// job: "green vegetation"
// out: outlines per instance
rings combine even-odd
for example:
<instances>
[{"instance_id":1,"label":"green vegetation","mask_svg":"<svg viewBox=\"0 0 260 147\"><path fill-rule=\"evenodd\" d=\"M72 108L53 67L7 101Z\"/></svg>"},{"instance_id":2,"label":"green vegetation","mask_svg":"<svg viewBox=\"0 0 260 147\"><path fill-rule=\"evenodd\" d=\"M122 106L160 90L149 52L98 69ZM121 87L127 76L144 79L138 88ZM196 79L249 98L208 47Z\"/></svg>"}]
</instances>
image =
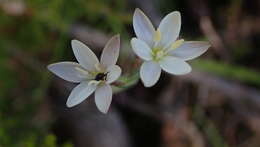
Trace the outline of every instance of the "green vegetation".
<instances>
[{"instance_id":1,"label":"green vegetation","mask_svg":"<svg viewBox=\"0 0 260 147\"><path fill-rule=\"evenodd\" d=\"M75 24L86 24L107 34L121 34L122 39L129 41L132 35L130 36L129 26L132 22L132 7L130 10L127 0L28 0L24 0L22 4L25 9L19 14L14 15L3 9L3 2L0 0L0 147L54 147L58 146L65 147L72 147L71 139L60 143L51 129L52 122L56 118L44 119L40 119L37 117L42 106L48 97L48 88L50 87L51 77L45 66L51 63L63 60L74 60L70 45L70 41L74 36L70 36L71 27ZM228 64L212 59L190 61L193 67L202 71L211 73L229 80L237 81L250 86L260 87L260 71L237 64ZM205 133L210 143L214 147L224 147L228 146L218 129L203 113L201 108L196 108L193 115L194 119L203 132ZM134 85L138 82L139 74L137 70L132 73L127 73L119 79L114 88L114 92L120 92ZM250 40L247 43L238 49L234 47L231 51L231 61L238 59L241 61L248 59L251 51ZM162 13L167 13L183 5L182 1L177 1L167 0L160 3ZM198 34L198 30L194 33L188 29L182 33L192 38L196 36L195 40L205 39L205 36ZM194 20L189 20L184 19L185 23L194 27ZM123 57L128 57L129 50L123 50ZM223 14L221 10L215 10L215 7L213 17L219 13ZM212 51L207 54L214 54ZM184 8L179 9L182 12Z\"/></svg>"},{"instance_id":2,"label":"green vegetation","mask_svg":"<svg viewBox=\"0 0 260 147\"><path fill-rule=\"evenodd\" d=\"M260 87L260 73L251 69L246 67L242 67L238 65L234 65L222 63L217 61L209 60L204 60L198 59L194 61L193 60L192 65L195 67L203 71L215 74L226 78L226 79L237 80L246 84L253 85Z\"/></svg>"},{"instance_id":3,"label":"green vegetation","mask_svg":"<svg viewBox=\"0 0 260 147\"><path fill-rule=\"evenodd\" d=\"M131 23L131 15L125 12L125 3L121 0L116 0L112 3L105 0L77 0L73 1L53 0L27 0L23 3L26 10L17 16L9 14L0 7L0 82L0 110L0 146L17 147L23 146L30 147L53 147L58 146L55 135L49 134L50 120L40 123L34 120L38 113L38 109L43 103L46 98L47 90L49 86L51 78L49 73L45 67L48 63L64 59L73 58L69 44L71 38L68 34L72 25L80 21L87 22L88 25L93 26L106 32L124 33L124 25ZM64 143L61 147L71 147L71 143ZM3 5L1 1L0 5Z\"/></svg>"}]
</instances>

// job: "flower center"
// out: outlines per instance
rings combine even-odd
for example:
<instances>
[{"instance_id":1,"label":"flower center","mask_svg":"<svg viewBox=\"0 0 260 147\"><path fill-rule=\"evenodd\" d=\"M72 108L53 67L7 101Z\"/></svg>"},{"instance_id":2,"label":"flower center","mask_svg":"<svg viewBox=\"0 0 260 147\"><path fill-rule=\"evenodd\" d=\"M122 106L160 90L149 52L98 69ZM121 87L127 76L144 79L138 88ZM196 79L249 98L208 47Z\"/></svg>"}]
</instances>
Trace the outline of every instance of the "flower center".
<instances>
[{"instance_id":1,"label":"flower center","mask_svg":"<svg viewBox=\"0 0 260 147\"><path fill-rule=\"evenodd\" d=\"M166 46L161 44L160 41L162 38L161 32L157 29L154 33L153 38L154 43L152 51L152 54L153 60L157 62L166 56L169 52L174 50L182 45L184 41L183 39L177 40L171 44L170 45L166 45Z\"/></svg>"},{"instance_id":2,"label":"flower center","mask_svg":"<svg viewBox=\"0 0 260 147\"><path fill-rule=\"evenodd\" d=\"M107 74L109 73L99 73L96 75L94 80L99 81L105 81L107 78Z\"/></svg>"},{"instance_id":3,"label":"flower center","mask_svg":"<svg viewBox=\"0 0 260 147\"><path fill-rule=\"evenodd\" d=\"M152 54L153 60L158 61L162 59L166 54L166 52L160 48L155 48L152 50Z\"/></svg>"}]
</instances>

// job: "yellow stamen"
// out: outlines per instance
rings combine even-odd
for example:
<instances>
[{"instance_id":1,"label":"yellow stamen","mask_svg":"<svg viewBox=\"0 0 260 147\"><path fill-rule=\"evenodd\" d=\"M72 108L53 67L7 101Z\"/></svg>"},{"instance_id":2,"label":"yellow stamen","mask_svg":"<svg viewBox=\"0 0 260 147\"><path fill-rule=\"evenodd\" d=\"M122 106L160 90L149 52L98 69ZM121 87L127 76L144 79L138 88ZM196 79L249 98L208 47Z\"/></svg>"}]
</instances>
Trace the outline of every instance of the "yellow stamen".
<instances>
[{"instance_id":1,"label":"yellow stamen","mask_svg":"<svg viewBox=\"0 0 260 147\"><path fill-rule=\"evenodd\" d=\"M159 61L161 59L165 56L165 52L163 50L155 48L152 53L153 58L155 61Z\"/></svg>"},{"instance_id":2,"label":"yellow stamen","mask_svg":"<svg viewBox=\"0 0 260 147\"><path fill-rule=\"evenodd\" d=\"M100 64L98 62L97 64L96 62L95 67L97 71L102 71L102 68Z\"/></svg>"},{"instance_id":3,"label":"yellow stamen","mask_svg":"<svg viewBox=\"0 0 260 147\"><path fill-rule=\"evenodd\" d=\"M77 67L75 67L75 69L84 75L89 75L89 73L85 70L81 68Z\"/></svg>"},{"instance_id":4,"label":"yellow stamen","mask_svg":"<svg viewBox=\"0 0 260 147\"><path fill-rule=\"evenodd\" d=\"M175 41L171 46L170 48L172 49L170 50L175 49L179 47L183 44L184 40L185 39L182 39Z\"/></svg>"},{"instance_id":5,"label":"yellow stamen","mask_svg":"<svg viewBox=\"0 0 260 147\"><path fill-rule=\"evenodd\" d=\"M154 38L153 38L155 42L157 42L161 40L161 32L158 30L156 30L154 36Z\"/></svg>"},{"instance_id":6,"label":"yellow stamen","mask_svg":"<svg viewBox=\"0 0 260 147\"><path fill-rule=\"evenodd\" d=\"M164 52L162 51L158 51L156 57L158 59L162 58L164 56Z\"/></svg>"},{"instance_id":7,"label":"yellow stamen","mask_svg":"<svg viewBox=\"0 0 260 147\"><path fill-rule=\"evenodd\" d=\"M89 81L88 85L97 85L101 82L100 81L92 80L90 81Z\"/></svg>"}]
</instances>

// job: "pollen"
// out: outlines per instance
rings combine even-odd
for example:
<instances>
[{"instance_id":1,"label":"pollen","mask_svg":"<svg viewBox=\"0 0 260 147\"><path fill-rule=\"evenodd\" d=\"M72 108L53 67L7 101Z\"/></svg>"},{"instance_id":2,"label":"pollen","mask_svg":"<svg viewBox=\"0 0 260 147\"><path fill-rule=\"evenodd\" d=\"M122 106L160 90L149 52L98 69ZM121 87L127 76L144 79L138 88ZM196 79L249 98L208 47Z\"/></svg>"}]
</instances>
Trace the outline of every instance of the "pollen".
<instances>
[{"instance_id":1,"label":"pollen","mask_svg":"<svg viewBox=\"0 0 260 147\"><path fill-rule=\"evenodd\" d=\"M158 30L156 30L154 36L154 41L157 42L161 40L161 32Z\"/></svg>"},{"instance_id":2,"label":"pollen","mask_svg":"<svg viewBox=\"0 0 260 147\"><path fill-rule=\"evenodd\" d=\"M88 71L85 70L81 68L77 67L74 68L82 74L86 76L90 75L89 74Z\"/></svg>"},{"instance_id":3,"label":"pollen","mask_svg":"<svg viewBox=\"0 0 260 147\"><path fill-rule=\"evenodd\" d=\"M181 39L176 41L171 45L171 49L175 49L179 47L183 44L184 40L185 39Z\"/></svg>"},{"instance_id":4,"label":"pollen","mask_svg":"<svg viewBox=\"0 0 260 147\"><path fill-rule=\"evenodd\" d=\"M163 50L156 48L155 48L152 53L153 58L155 61L159 61L161 59L165 56L165 52Z\"/></svg>"},{"instance_id":5,"label":"pollen","mask_svg":"<svg viewBox=\"0 0 260 147\"><path fill-rule=\"evenodd\" d=\"M98 71L102 71L102 68L100 64L98 63L95 64L95 69Z\"/></svg>"}]
</instances>

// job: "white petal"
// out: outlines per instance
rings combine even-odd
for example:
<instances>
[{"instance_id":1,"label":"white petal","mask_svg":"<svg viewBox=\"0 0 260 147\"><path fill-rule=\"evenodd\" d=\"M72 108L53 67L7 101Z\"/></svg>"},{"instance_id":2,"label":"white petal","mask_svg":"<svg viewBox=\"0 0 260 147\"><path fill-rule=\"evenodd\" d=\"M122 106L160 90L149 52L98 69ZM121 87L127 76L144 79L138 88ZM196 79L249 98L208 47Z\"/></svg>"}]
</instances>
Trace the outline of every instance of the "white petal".
<instances>
[{"instance_id":1,"label":"white petal","mask_svg":"<svg viewBox=\"0 0 260 147\"><path fill-rule=\"evenodd\" d=\"M97 88L96 92L95 93L95 102L98 109L103 113L107 113L107 112L112 101L112 89L110 85L109 85L106 84L101 87Z\"/></svg>"},{"instance_id":2,"label":"white petal","mask_svg":"<svg viewBox=\"0 0 260 147\"><path fill-rule=\"evenodd\" d=\"M99 62L96 56L86 45L81 42L77 40L72 40L71 45L72 43L72 48L75 56L79 63L85 68L90 71L94 71L95 69L95 65L99 63Z\"/></svg>"},{"instance_id":3,"label":"white petal","mask_svg":"<svg viewBox=\"0 0 260 147\"><path fill-rule=\"evenodd\" d=\"M152 61L148 61L143 63L140 69L140 77L145 87L150 87L154 85L155 85L155 84L159 79L161 73L161 69L158 63Z\"/></svg>"},{"instance_id":4,"label":"white petal","mask_svg":"<svg viewBox=\"0 0 260 147\"><path fill-rule=\"evenodd\" d=\"M120 43L120 37L121 36L117 35L113 37L109 40L104 49L101 56L101 61L100 61L102 65L106 68L112 65L115 65L117 61L119 55Z\"/></svg>"},{"instance_id":5,"label":"white petal","mask_svg":"<svg viewBox=\"0 0 260 147\"><path fill-rule=\"evenodd\" d=\"M90 96L96 89L96 85L92 84L88 84L88 82L82 82L73 89L68 99L66 104L68 107L72 107L80 103Z\"/></svg>"},{"instance_id":6,"label":"white petal","mask_svg":"<svg viewBox=\"0 0 260 147\"><path fill-rule=\"evenodd\" d=\"M164 47L167 47L175 41L179 35L180 30L181 26L181 16L179 12L177 11L175 11L171 13L164 17L159 26L158 29L160 31L161 35L160 45Z\"/></svg>"},{"instance_id":7,"label":"white petal","mask_svg":"<svg viewBox=\"0 0 260 147\"><path fill-rule=\"evenodd\" d=\"M120 67L117 65L114 65L110 66L107 70L108 74L107 75L107 82L105 82L109 84L117 80L120 76L122 71Z\"/></svg>"},{"instance_id":8,"label":"white petal","mask_svg":"<svg viewBox=\"0 0 260 147\"><path fill-rule=\"evenodd\" d=\"M152 55L151 52L152 52L149 46L143 41L139 39L135 38L134 37L131 41L131 45L136 55L137 55L144 60L150 60L152 59Z\"/></svg>"},{"instance_id":9,"label":"white petal","mask_svg":"<svg viewBox=\"0 0 260 147\"><path fill-rule=\"evenodd\" d=\"M72 62L58 62L60 63L56 63L48 65L48 69L56 75L61 78L68 81L77 83L82 81L89 77L85 74L80 72L77 68L80 69L84 70L78 63Z\"/></svg>"},{"instance_id":10,"label":"white petal","mask_svg":"<svg viewBox=\"0 0 260 147\"><path fill-rule=\"evenodd\" d=\"M186 41L188 42L184 42L181 46L170 52L171 55L182 59L186 61L186 60L190 60L195 58L201 55L205 52L207 51L207 50L210 46L211 45L207 42L201 41Z\"/></svg>"},{"instance_id":11,"label":"white petal","mask_svg":"<svg viewBox=\"0 0 260 147\"><path fill-rule=\"evenodd\" d=\"M139 9L137 8L134 13L133 20L133 25L136 36L140 39L144 41L150 46L154 45L153 44L153 38L155 30L151 22L147 16Z\"/></svg>"},{"instance_id":12,"label":"white petal","mask_svg":"<svg viewBox=\"0 0 260 147\"><path fill-rule=\"evenodd\" d=\"M159 62L162 69L167 72L175 75L181 75L189 73L191 70L191 68L184 60L169 56L168 56L164 58Z\"/></svg>"}]
</instances>

